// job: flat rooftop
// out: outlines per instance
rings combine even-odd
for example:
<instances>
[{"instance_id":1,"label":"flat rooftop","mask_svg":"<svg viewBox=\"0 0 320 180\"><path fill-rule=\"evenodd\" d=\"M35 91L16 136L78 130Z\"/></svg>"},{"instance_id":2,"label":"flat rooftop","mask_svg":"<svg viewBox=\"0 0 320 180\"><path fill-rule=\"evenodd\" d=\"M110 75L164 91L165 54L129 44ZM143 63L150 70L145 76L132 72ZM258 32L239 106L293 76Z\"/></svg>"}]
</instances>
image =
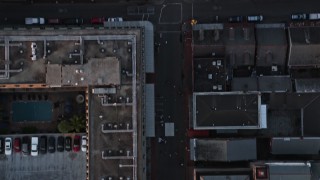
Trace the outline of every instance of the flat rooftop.
<instances>
[{"instance_id":1,"label":"flat rooftop","mask_svg":"<svg viewBox=\"0 0 320 180\"><path fill-rule=\"evenodd\" d=\"M190 159L194 161L237 161L256 160L257 156L256 143L256 139L190 139Z\"/></svg>"},{"instance_id":2,"label":"flat rooftop","mask_svg":"<svg viewBox=\"0 0 320 180\"><path fill-rule=\"evenodd\" d=\"M140 44L144 41L143 31L137 26L133 28L105 29L61 29L0 31L0 65L0 84L0 88L28 88L28 92L32 92L35 87L52 88L57 91L61 88L67 88L74 89L84 87L86 110L88 145L86 156L87 168L84 172L89 179L99 179L110 176L116 179L121 177L134 179L139 179L143 176L142 169L144 161L142 159L142 126L140 120L143 119L142 106L142 89L144 85L141 80L145 72L143 64L143 50Z\"/></svg>"},{"instance_id":3,"label":"flat rooftop","mask_svg":"<svg viewBox=\"0 0 320 180\"><path fill-rule=\"evenodd\" d=\"M193 128L196 129L252 129L259 128L260 125L259 114L261 103L261 99L260 94L249 94L238 92L225 92L221 93L215 92L209 93L193 93Z\"/></svg>"}]
</instances>

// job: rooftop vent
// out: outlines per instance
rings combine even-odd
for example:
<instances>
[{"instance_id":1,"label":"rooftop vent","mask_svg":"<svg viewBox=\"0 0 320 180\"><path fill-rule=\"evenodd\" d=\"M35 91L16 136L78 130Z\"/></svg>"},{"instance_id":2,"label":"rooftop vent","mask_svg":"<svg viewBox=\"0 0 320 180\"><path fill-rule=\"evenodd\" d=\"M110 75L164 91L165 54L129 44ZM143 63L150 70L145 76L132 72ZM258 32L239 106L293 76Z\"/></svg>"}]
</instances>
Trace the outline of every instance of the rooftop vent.
<instances>
[{"instance_id":1,"label":"rooftop vent","mask_svg":"<svg viewBox=\"0 0 320 180\"><path fill-rule=\"evenodd\" d=\"M204 30L200 29L199 32L199 40L202 41L204 40Z\"/></svg>"},{"instance_id":2,"label":"rooftop vent","mask_svg":"<svg viewBox=\"0 0 320 180\"><path fill-rule=\"evenodd\" d=\"M309 28L305 28L304 31L305 36L305 40L307 44L310 44L310 33Z\"/></svg>"},{"instance_id":3,"label":"rooftop vent","mask_svg":"<svg viewBox=\"0 0 320 180\"><path fill-rule=\"evenodd\" d=\"M235 38L235 31L233 27L230 27L229 30L229 40L234 40Z\"/></svg>"},{"instance_id":4,"label":"rooftop vent","mask_svg":"<svg viewBox=\"0 0 320 180\"><path fill-rule=\"evenodd\" d=\"M246 27L244 28L243 29L244 40L249 40L250 34L250 29Z\"/></svg>"},{"instance_id":5,"label":"rooftop vent","mask_svg":"<svg viewBox=\"0 0 320 180\"><path fill-rule=\"evenodd\" d=\"M220 38L220 33L218 29L215 29L213 33L214 33L214 41L218 41Z\"/></svg>"}]
</instances>

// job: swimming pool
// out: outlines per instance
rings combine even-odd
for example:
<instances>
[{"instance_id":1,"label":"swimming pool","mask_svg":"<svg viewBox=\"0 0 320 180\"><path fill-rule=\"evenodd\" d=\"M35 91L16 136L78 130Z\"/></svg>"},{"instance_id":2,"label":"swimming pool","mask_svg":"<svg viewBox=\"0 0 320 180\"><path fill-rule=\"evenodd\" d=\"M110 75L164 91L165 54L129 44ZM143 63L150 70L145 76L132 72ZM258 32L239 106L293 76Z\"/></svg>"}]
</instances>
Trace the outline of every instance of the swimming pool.
<instances>
[{"instance_id":1,"label":"swimming pool","mask_svg":"<svg viewBox=\"0 0 320 180\"><path fill-rule=\"evenodd\" d=\"M14 122L22 122L31 121L29 122L38 121L51 121L52 119L52 102L48 101L17 101L12 103L12 114L13 118L12 118Z\"/></svg>"}]
</instances>

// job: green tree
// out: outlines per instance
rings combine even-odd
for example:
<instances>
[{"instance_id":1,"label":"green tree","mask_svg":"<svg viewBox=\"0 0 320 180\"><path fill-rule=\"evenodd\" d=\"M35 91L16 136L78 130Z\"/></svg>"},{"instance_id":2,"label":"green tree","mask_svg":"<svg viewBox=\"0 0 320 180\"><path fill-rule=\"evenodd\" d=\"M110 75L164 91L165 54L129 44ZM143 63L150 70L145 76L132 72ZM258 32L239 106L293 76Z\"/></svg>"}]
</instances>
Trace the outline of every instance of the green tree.
<instances>
[{"instance_id":1,"label":"green tree","mask_svg":"<svg viewBox=\"0 0 320 180\"><path fill-rule=\"evenodd\" d=\"M74 131L78 133L79 132L85 131L84 130L86 126L85 121L86 120L82 117L84 116L80 116L74 115L73 117L69 119L70 123L71 127L72 125L73 131Z\"/></svg>"},{"instance_id":2,"label":"green tree","mask_svg":"<svg viewBox=\"0 0 320 180\"><path fill-rule=\"evenodd\" d=\"M68 133L74 130L73 129L73 128L69 121L65 120L62 120L58 125L58 130L62 133Z\"/></svg>"}]
</instances>

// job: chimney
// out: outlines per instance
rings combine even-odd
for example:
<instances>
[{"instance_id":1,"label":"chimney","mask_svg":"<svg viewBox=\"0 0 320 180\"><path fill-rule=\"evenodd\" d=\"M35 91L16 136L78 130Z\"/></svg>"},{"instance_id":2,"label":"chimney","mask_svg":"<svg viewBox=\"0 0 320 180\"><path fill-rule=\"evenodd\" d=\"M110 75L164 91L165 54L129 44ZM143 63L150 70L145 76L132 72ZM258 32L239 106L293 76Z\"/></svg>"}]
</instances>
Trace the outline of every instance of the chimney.
<instances>
[{"instance_id":1,"label":"chimney","mask_svg":"<svg viewBox=\"0 0 320 180\"><path fill-rule=\"evenodd\" d=\"M267 64L271 64L273 60L273 55L269 50L266 54L266 62Z\"/></svg>"},{"instance_id":2,"label":"chimney","mask_svg":"<svg viewBox=\"0 0 320 180\"><path fill-rule=\"evenodd\" d=\"M233 27L230 27L229 30L229 40L234 40L235 38L235 31Z\"/></svg>"},{"instance_id":3,"label":"chimney","mask_svg":"<svg viewBox=\"0 0 320 180\"><path fill-rule=\"evenodd\" d=\"M199 40L202 41L204 40L204 30L200 29L199 32Z\"/></svg>"},{"instance_id":4,"label":"chimney","mask_svg":"<svg viewBox=\"0 0 320 180\"><path fill-rule=\"evenodd\" d=\"M220 38L220 34L218 29L215 29L214 32L214 41L218 41Z\"/></svg>"},{"instance_id":5,"label":"chimney","mask_svg":"<svg viewBox=\"0 0 320 180\"><path fill-rule=\"evenodd\" d=\"M250 53L246 51L243 55L243 61L244 65L250 65Z\"/></svg>"},{"instance_id":6,"label":"chimney","mask_svg":"<svg viewBox=\"0 0 320 180\"><path fill-rule=\"evenodd\" d=\"M250 29L246 27L244 27L243 30L244 40L249 40L250 34Z\"/></svg>"},{"instance_id":7,"label":"chimney","mask_svg":"<svg viewBox=\"0 0 320 180\"><path fill-rule=\"evenodd\" d=\"M235 58L235 54L236 53L232 52L229 54L230 58L230 63L229 61L230 65L234 66L235 64L236 56Z\"/></svg>"},{"instance_id":8,"label":"chimney","mask_svg":"<svg viewBox=\"0 0 320 180\"><path fill-rule=\"evenodd\" d=\"M310 44L310 29L309 28L305 28L304 30L305 40L307 44Z\"/></svg>"}]
</instances>

